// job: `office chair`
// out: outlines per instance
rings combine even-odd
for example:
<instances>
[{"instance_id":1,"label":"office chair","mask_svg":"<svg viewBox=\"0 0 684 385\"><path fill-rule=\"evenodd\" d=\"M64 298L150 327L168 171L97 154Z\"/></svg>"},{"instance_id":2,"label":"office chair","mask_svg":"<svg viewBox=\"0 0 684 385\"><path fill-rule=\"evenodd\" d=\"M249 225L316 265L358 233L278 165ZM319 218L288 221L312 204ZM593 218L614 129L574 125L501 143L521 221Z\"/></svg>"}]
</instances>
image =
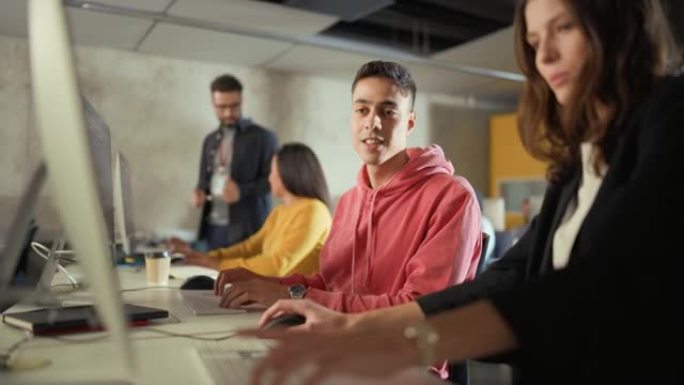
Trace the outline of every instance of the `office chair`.
<instances>
[{"instance_id":1,"label":"office chair","mask_svg":"<svg viewBox=\"0 0 684 385\"><path fill-rule=\"evenodd\" d=\"M449 376L448 380L453 383L461 385L468 385L469 381L468 360L456 363L452 362L449 363ZM492 254L488 256L487 253L487 249L490 238L488 234L484 232L481 233L482 239L482 245L481 252L476 272L476 275L482 274L486 267L487 257L491 257Z\"/></svg>"},{"instance_id":2,"label":"office chair","mask_svg":"<svg viewBox=\"0 0 684 385\"><path fill-rule=\"evenodd\" d=\"M476 272L476 276L480 274L485 270L487 265L489 261L488 260L494 253L487 255L488 243L489 245L490 237L486 232L482 232L482 248Z\"/></svg>"}]
</instances>

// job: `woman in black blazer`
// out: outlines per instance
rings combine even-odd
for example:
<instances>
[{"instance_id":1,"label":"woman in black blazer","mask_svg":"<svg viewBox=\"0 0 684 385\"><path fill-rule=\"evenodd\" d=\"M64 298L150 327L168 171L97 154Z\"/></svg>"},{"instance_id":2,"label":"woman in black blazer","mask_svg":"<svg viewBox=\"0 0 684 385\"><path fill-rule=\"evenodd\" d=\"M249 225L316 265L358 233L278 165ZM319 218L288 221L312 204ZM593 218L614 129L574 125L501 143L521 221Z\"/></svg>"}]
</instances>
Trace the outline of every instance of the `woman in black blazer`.
<instances>
[{"instance_id":1,"label":"woman in black blazer","mask_svg":"<svg viewBox=\"0 0 684 385\"><path fill-rule=\"evenodd\" d=\"M519 384L593 383L605 378L611 383L684 383L681 354L669 355L668 351L684 346L681 289L683 249L679 246L684 220L684 195L674 186L684 175L684 78L668 76L668 67L680 62L668 42L669 31L658 0L519 0L515 18L516 55L527 81L521 103L519 125L524 144L534 156L550 162L549 187L540 213L521 240L501 259L473 281L421 298L415 303L358 315L339 315L305 301L284 301L265 312L262 322L281 312L303 313L308 319L301 329L320 329L326 333L260 333L283 340L254 372L260 379L266 370L275 372L274 379L285 377L302 365L313 365L312 384L331 373L344 372L360 375L387 376L407 366L425 364L441 359L457 360L495 356L515 366Z\"/></svg>"}]
</instances>

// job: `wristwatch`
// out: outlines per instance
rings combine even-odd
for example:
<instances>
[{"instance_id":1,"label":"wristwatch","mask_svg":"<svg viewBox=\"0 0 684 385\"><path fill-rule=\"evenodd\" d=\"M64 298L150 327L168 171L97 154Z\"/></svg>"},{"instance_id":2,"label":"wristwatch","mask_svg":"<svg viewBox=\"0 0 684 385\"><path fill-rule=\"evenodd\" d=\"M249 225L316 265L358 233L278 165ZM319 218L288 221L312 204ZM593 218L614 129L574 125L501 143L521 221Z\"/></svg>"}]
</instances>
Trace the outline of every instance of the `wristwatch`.
<instances>
[{"instance_id":1,"label":"wristwatch","mask_svg":"<svg viewBox=\"0 0 684 385\"><path fill-rule=\"evenodd\" d=\"M434 364L436 359L436 345L439 340L439 335L435 329L427 322L420 322L406 328L404 331L404 337L412 343L420 356L421 364L428 367Z\"/></svg>"},{"instance_id":2,"label":"wristwatch","mask_svg":"<svg viewBox=\"0 0 684 385\"><path fill-rule=\"evenodd\" d=\"M303 299L305 296L307 292L307 287L301 284L296 284L288 287L288 291L290 298L295 299Z\"/></svg>"}]
</instances>

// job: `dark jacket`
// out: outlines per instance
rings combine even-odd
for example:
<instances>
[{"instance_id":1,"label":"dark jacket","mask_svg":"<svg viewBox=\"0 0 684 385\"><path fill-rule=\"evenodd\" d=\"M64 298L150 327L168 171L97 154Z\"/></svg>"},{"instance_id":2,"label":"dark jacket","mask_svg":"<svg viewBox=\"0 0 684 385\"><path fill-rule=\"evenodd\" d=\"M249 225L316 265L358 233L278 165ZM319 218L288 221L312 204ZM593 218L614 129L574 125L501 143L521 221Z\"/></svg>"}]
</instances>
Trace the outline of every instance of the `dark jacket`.
<instances>
[{"instance_id":1,"label":"dark jacket","mask_svg":"<svg viewBox=\"0 0 684 385\"><path fill-rule=\"evenodd\" d=\"M673 186L683 179L684 153L684 78L669 78L660 83L649 98L631 115L609 163L609 169L576 238L568 265L565 269L554 272L551 261L552 238L580 181L579 169L568 182L549 187L540 213L517 244L474 281L419 299L423 311L429 315L460 306L479 298L488 298L507 322L519 344L519 348L506 358L515 366L520 384L576 384L595 383L607 376L609 383L684 383L684 372L678 354L669 354L683 346L684 318L680 314L682 288L677 282L681 277L684 250L679 246L684 212L684 201L679 190Z\"/></svg>"},{"instance_id":2,"label":"dark jacket","mask_svg":"<svg viewBox=\"0 0 684 385\"><path fill-rule=\"evenodd\" d=\"M243 239L254 233L260 228L271 209L272 205L268 180L271 159L276 150L277 140L274 133L246 119L241 119L236 126L233 144L233 152L231 164L231 177L239 187L241 200L229 206L230 224L240 223L243 233ZM206 137L203 144L197 187L209 194L210 182L212 176L216 152L222 138L222 131L218 128ZM199 231L198 239L205 239L207 230L208 218L211 209L211 202L207 201L203 208Z\"/></svg>"}]
</instances>

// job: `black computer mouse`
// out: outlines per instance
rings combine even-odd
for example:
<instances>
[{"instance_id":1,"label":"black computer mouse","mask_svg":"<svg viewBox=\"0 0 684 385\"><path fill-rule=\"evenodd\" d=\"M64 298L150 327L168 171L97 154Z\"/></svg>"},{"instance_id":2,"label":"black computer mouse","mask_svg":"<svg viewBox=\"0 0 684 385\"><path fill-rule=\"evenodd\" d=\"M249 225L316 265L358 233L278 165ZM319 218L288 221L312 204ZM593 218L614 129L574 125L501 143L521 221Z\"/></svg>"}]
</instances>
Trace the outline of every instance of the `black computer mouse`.
<instances>
[{"instance_id":1,"label":"black computer mouse","mask_svg":"<svg viewBox=\"0 0 684 385\"><path fill-rule=\"evenodd\" d=\"M285 314L272 318L264 327L264 329L285 328L300 325L305 323L306 319L304 316L296 314Z\"/></svg>"},{"instance_id":2,"label":"black computer mouse","mask_svg":"<svg viewBox=\"0 0 684 385\"><path fill-rule=\"evenodd\" d=\"M215 279L208 276L202 275L196 275L198 276L193 276L187 279L180 287L181 290L213 290L215 283Z\"/></svg>"}]
</instances>

